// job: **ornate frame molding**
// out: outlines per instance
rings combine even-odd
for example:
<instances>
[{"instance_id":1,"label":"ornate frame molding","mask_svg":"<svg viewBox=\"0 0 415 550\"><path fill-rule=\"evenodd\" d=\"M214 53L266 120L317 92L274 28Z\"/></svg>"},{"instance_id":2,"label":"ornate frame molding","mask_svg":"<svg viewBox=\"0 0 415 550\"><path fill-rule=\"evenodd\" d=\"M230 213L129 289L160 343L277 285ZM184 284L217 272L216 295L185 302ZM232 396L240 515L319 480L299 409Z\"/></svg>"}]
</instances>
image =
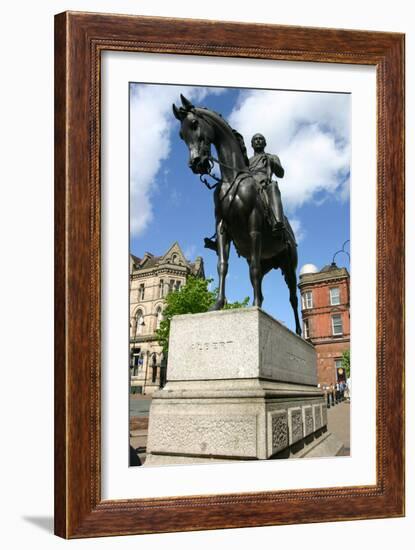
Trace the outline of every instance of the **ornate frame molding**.
<instances>
[{"instance_id":1,"label":"ornate frame molding","mask_svg":"<svg viewBox=\"0 0 415 550\"><path fill-rule=\"evenodd\" d=\"M130 16L66 12L56 16L55 29L55 319L55 533L66 538L285 524L400 516L404 514L404 95L404 34L387 33ZM100 60L103 50L132 51L375 65L377 70L378 142L377 147L377 481L375 486L364 486L241 494L101 501L100 452L100 177Z\"/></svg>"}]
</instances>

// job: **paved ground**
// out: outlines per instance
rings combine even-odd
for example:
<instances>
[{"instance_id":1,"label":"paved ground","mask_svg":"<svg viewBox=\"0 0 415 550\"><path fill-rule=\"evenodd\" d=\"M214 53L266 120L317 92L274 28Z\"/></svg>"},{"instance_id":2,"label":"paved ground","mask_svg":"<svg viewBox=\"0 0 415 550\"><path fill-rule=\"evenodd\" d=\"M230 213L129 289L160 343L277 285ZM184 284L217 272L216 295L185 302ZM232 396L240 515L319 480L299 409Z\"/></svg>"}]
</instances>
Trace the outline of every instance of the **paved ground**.
<instances>
[{"instance_id":1,"label":"paved ground","mask_svg":"<svg viewBox=\"0 0 415 550\"><path fill-rule=\"evenodd\" d=\"M140 462L143 463L145 459L146 453L145 454L146 449L148 425L148 420L149 410L151 402L151 398L140 394L130 395L129 408L130 412L130 452L135 452ZM131 451L132 446L133 451Z\"/></svg>"},{"instance_id":2,"label":"paved ground","mask_svg":"<svg viewBox=\"0 0 415 550\"><path fill-rule=\"evenodd\" d=\"M340 441L342 441L344 445L344 450L340 454L340 456L350 456L350 404L347 400L328 409L328 430L336 435Z\"/></svg>"},{"instance_id":3,"label":"paved ground","mask_svg":"<svg viewBox=\"0 0 415 550\"><path fill-rule=\"evenodd\" d=\"M142 464L145 459L145 454L147 437L148 415L151 399L145 396L137 395L130 398L130 444L136 452ZM350 402L343 402L328 409L328 431L334 433L340 441L344 443L344 448L339 456L350 456Z\"/></svg>"},{"instance_id":4,"label":"paved ground","mask_svg":"<svg viewBox=\"0 0 415 550\"><path fill-rule=\"evenodd\" d=\"M150 406L151 402L151 398L146 396L136 395L132 395L134 396L130 396L130 403L129 407L130 411L130 416L137 416L139 417L148 416Z\"/></svg>"}]
</instances>

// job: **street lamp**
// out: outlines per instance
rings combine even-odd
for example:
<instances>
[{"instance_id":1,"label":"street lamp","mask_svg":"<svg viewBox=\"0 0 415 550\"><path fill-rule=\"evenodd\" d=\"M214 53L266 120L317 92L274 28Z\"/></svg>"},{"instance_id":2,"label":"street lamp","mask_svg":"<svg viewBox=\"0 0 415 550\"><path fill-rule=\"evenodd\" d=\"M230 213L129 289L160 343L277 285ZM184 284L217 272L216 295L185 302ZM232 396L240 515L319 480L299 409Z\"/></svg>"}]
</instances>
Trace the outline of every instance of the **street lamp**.
<instances>
[{"instance_id":1,"label":"street lamp","mask_svg":"<svg viewBox=\"0 0 415 550\"><path fill-rule=\"evenodd\" d=\"M138 326L145 326L144 317L140 309L139 311L141 314L140 318L138 318L138 312L136 316L135 327L135 332L133 342L130 353L130 377L131 375L131 369L133 369L133 371L135 366L134 363L134 354L136 342L137 338ZM130 320L130 329L132 324ZM130 380L130 389L131 387L131 378ZM140 357L142 357L142 353L141 355Z\"/></svg>"},{"instance_id":2,"label":"street lamp","mask_svg":"<svg viewBox=\"0 0 415 550\"><path fill-rule=\"evenodd\" d=\"M143 390L143 395L145 394L145 390L146 386L148 372L149 354L150 353L149 350L146 350L146 363L145 374Z\"/></svg>"},{"instance_id":3,"label":"street lamp","mask_svg":"<svg viewBox=\"0 0 415 550\"><path fill-rule=\"evenodd\" d=\"M350 242L350 240L346 240L343 244L341 249L335 252L333 256L332 262L332 266L335 266L335 259L337 255L338 254L343 253L347 255L350 263L350 255L348 251L344 248L348 242L349 244Z\"/></svg>"}]
</instances>

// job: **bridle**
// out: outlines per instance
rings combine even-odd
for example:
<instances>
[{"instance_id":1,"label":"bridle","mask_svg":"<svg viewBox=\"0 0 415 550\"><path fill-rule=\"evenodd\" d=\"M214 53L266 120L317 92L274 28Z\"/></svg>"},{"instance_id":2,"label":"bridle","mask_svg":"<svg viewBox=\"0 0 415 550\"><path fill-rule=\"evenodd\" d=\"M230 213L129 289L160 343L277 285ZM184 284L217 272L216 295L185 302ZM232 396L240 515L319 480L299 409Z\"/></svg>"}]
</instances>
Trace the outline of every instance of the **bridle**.
<instances>
[{"instance_id":1,"label":"bridle","mask_svg":"<svg viewBox=\"0 0 415 550\"><path fill-rule=\"evenodd\" d=\"M237 178L241 173L246 173L248 174L253 173L249 170L240 170L236 171L235 168L220 161L211 155L208 156L209 167L207 175L213 178L217 183L212 185L203 177L207 174L200 174L200 180L211 190L215 188L225 180L219 178L213 174L211 172L215 164L215 163L223 167L227 168L231 170L235 173L235 176L231 183L231 187Z\"/></svg>"},{"instance_id":2,"label":"bridle","mask_svg":"<svg viewBox=\"0 0 415 550\"><path fill-rule=\"evenodd\" d=\"M230 193L236 183L236 188L231 196L231 201L229 206L231 205L235 197L240 184L246 177L254 175L254 174L260 170L252 170L248 168L247 169L237 170L232 166L226 164L211 155L209 155L207 159L209 164L208 170L206 174L200 174L200 181L210 190L216 189L224 180L211 173L214 167L215 163L222 167L232 170L234 172L234 176L227 190L223 196L218 198L221 203ZM201 113L196 113L195 110L191 110L193 116L201 119L212 128L212 122L205 116ZM216 181L216 183L212 184L208 182L204 176L208 175ZM244 173L245 177L238 177Z\"/></svg>"}]
</instances>

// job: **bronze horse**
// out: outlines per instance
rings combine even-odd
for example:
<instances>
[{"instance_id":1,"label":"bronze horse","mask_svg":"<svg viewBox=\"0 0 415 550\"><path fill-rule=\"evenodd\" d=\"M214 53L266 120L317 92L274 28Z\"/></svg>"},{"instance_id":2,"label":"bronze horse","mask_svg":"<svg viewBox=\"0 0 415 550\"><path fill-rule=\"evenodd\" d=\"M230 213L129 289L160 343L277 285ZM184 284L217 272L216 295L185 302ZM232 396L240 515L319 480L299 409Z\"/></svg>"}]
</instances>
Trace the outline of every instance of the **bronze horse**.
<instances>
[{"instance_id":1,"label":"bronze horse","mask_svg":"<svg viewBox=\"0 0 415 550\"><path fill-rule=\"evenodd\" d=\"M298 258L295 237L287 218L284 219L285 229L277 233L272 232L266 207L250 170L243 138L218 114L205 108L196 108L181 94L182 107L178 108L173 104L174 115L181 123L180 136L189 147L189 166L195 174L210 174L214 161L220 165L221 177L214 192L219 284L218 298L212 309L222 309L226 303L225 290L225 281L228 269L228 261L231 241L233 241L238 254L246 258L249 265L250 278L254 293L253 305L261 307L264 298L261 289L263 276L273 268L281 270L289 290L291 304L295 317L296 333L301 336L301 328L298 315L297 282L296 273ZM217 162L211 155L211 143L215 146L218 156Z\"/></svg>"}]
</instances>

